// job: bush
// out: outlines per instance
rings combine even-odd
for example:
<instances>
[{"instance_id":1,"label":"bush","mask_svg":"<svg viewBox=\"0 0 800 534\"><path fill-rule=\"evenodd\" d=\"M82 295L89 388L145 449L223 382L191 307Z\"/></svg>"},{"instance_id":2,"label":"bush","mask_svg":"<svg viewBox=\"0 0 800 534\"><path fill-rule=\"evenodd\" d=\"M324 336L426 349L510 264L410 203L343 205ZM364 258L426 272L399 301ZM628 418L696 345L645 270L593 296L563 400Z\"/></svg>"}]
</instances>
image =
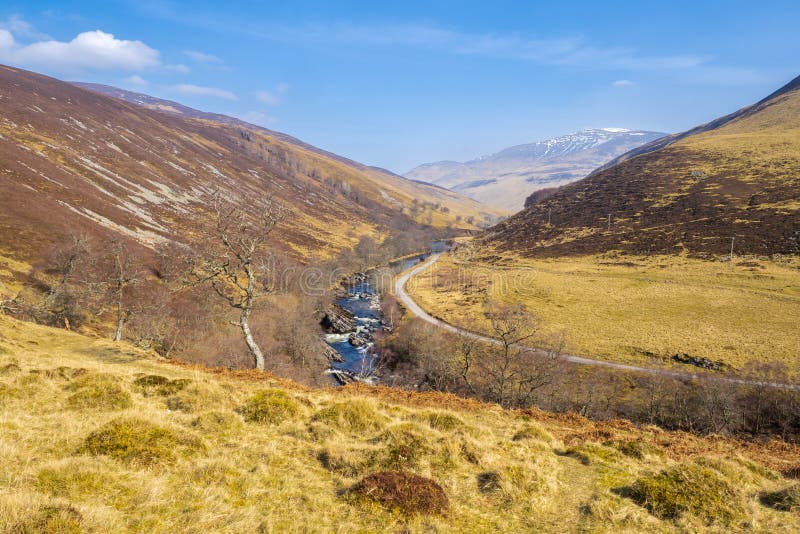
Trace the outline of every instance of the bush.
<instances>
[{"instance_id":1,"label":"bush","mask_svg":"<svg viewBox=\"0 0 800 534\"><path fill-rule=\"evenodd\" d=\"M375 410L372 404L362 399L353 399L347 402L342 402L333 404L319 411L312 417L312 421L317 422L323 422L328 425L335 427L341 430L357 433L378 430L383 426L385 420L383 416Z\"/></svg>"},{"instance_id":2,"label":"bush","mask_svg":"<svg viewBox=\"0 0 800 534\"><path fill-rule=\"evenodd\" d=\"M300 413L300 405L287 394L283 391L271 389L260 391L250 398L239 410L246 421L259 423L278 424L285 420L297 417Z\"/></svg>"},{"instance_id":3,"label":"bush","mask_svg":"<svg viewBox=\"0 0 800 534\"><path fill-rule=\"evenodd\" d=\"M67 400L67 404L73 409L87 409L116 410L129 408L131 404L131 395L120 386L116 377L106 374L97 373L84 375L67 387L75 392Z\"/></svg>"},{"instance_id":4,"label":"bush","mask_svg":"<svg viewBox=\"0 0 800 534\"><path fill-rule=\"evenodd\" d=\"M184 389L192 381L188 379L177 379L171 380L165 377L158 375L143 375L134 380L134 385L140 388L145 396L155 395L166 396L172 395Z\"/></svg>"},{"instance_id":5,"label":"bush","mask_svg":"<svg viewBox=\"0 0 800 534\"><path fill-rule=\"evenodd\" d=\"M442 487L434 480L410 473L398 471L382 471L367 476L349 490L347 494L351 502L362 503L374 502L391 511L405 515L426 514L440 514L445 512L449 506L448 498Z\"/></svg>"},{"instance_id":6,"label":"bush","mask_svg":"<svg viewBox=\"0 0 800 534\"><path fill-rule=\"evenodd\" d=\"M121 418L113 420L89 435L78 452L96 455L104 455L133 464L145 466L160 462L173 462L179 455L187 456L204 449L203 444L196 438L135 418Z\"/></svg>"},{"instance_id":7,"label":"bush","mask_svg":"<svg viewBox=\"0 0 800 534\"><path fill-rule=\"evenodd\" d=\"M744 514L741 497L733 486L716 471L696 464L684 464L663 471L657 474L641 478L634 483L627 493L636 502L657 517L664 519L676 519L686 514L690 514L698 518L708 525L716 524L729 525Z\"/></svg>"},{"instance_id":8,"label":"bush","mask_svg":"<svg viewBox=\"0 0 800 534\"><path fill-rule=\"evenodd\" d=\"M771 492L764 492L759 497L760 502L764 505L780 511L800 511L800 484L796 484L777 491Z\"/></svg>"}]
</instances>

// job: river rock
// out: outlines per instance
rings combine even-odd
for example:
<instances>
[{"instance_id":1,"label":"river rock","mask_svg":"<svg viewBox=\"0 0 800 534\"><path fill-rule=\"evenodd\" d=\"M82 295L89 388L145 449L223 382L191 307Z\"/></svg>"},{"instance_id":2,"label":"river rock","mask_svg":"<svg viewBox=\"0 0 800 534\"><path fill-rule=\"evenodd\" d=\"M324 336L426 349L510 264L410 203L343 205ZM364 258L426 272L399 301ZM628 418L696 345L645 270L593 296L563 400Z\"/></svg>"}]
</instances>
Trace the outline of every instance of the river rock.
<instances>
[{"instance_id":1,"label":"river rock","mask_svg":"<svg viewBox=\"0 0 800 534\"><path fill-rule=\"evenodd\" d=\"M327 331L331 333L345 334L356 329L357 323L354 314L337 304L333 304L326 312L321 322L322 327Z\"/></svg>"},{"instance_id":2,"label":"river rock","mask_svg":"<svg viewBox=\"0 0 800 534\"><path fill-rule=\"evenodd\" d=\"M354 333L350 335L348 340L351 345L355 347L359 347L363 346L368 342L363 337L355 333Z\"/></svg>"},{"instance_id":3,"label":"river rock","mask_svg":"<svg viewBox=\"0 0 800 534\"><path fill-rule=\"evenodd\" d=\"M329 363L342 363L346 360L332 347L326 343L323 343L324 347L321 349L324 357L328 360Z\"/></svg>"}]
</instances>

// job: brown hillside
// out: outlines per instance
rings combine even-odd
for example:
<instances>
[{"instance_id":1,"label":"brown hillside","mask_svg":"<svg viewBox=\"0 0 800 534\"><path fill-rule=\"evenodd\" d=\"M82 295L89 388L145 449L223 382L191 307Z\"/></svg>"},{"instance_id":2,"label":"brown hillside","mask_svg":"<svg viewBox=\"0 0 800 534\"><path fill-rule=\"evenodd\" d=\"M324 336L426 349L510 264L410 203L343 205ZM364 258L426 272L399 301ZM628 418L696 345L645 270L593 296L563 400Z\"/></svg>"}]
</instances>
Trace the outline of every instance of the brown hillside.
<instances>
[{"instance_id":1,"label":"brown hillside","mask_svg":"<svg viewBox=\"0 0 800 534\"><path fill-rule=\"evenodd\" d=\"M41 252L70 233L115 232L146 246L190 235L204 209L203 198L218 188L223 194L245 198L274 197L294 212L281 235L285 251L301 260L330 255L356 243L361 235L385 236L392 229L423 224L471 228L496 214L469 199L343 160L256 128L161 113L31 72L0 66L0 256L23 262L35 261Z\"/></svg>"},{"instance_id":2,"label":"brown hillside","mask_svg":"<svg viewBox=\"0 0 800 534\"><path fill-rule=\"evenodd\" d=\"M630 158L564 188L545 201L532 204L529 208L495 227L485 238L505 250L517 250L528 256L587 254L610 250L621 250L634 253L661 253L724 254L729 252L733 237L735 254L796 254L800 249L800 85L799 78L754 106L698 129L667 146Z\"/></svg>"}]
</instances>

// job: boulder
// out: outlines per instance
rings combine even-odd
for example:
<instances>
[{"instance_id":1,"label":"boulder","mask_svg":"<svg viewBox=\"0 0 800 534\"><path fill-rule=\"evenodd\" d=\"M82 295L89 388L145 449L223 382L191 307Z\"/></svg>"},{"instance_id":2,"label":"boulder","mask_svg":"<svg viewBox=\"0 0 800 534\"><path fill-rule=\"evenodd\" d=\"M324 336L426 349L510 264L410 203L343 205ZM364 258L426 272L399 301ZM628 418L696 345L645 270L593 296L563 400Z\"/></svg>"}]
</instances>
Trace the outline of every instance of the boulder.
<instances>
[{"instance_id":1,"label":"boulder","mask_svg":"<svg viewBox=\"0 0 800 534\"><path fill-rule=\"evenodd\" d=\"M357 323L355 316L349 311L337 304L333 304L326 312L321 322L322 327L328 332L342 334L350 332L356 329Z\"/></svg>"}]
</instances>

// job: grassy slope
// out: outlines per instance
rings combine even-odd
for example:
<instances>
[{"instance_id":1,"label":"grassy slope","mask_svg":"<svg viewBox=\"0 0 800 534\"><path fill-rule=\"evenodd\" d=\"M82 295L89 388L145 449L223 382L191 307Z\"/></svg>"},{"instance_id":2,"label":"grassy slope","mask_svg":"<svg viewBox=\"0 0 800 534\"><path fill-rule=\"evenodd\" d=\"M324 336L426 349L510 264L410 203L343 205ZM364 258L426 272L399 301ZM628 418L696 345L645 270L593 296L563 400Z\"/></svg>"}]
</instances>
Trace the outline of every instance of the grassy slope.
<instances>
[{"instance_id":1,"label":"grassy slope","mask_svg":"<svg viewBox=\"0 0 800 534\"><path fill-rule=\"evenodd\" d=\"M538 412L504 412L498 408L443 395L423 395L382 388L308 390L255 373L211 372L162 362L127 346L0 318L0 527L14 531L130 531L153 532L198 531L305 531L350 532L387 530L476 532L499 531L726 531L747 525L754 531L777 532L800 528L798 515L769 509L758 502L758 492L779 490L790 485L776 470L796 469L800 450L783 444L745 444L721 438L705 439L653 429L637 429L626 423L591 423L577 416L554 416ZM713 524L715 509L693 509L676 519L659 519L621 494L638 478L676 466L698 471L698 461L728 488L736 514L726 524ZM342 492L367 473L388 467L408 469L439 481L451 501L446 515L405 517L368 504L350 504ZM113 457L98 452L114 450L94 432L118 417L144 420ZM160 391L135 385L142 374L185 380L182 390ZM256 392L275 387L273 410L240 410ZM272 422L246 422L240 413L264 413ZM647 446L602 445L606 440L645 441ZM482 473L499 472L497 479Z\"/></svg>"},{"instance_id":2,"label":"grassy slope","mask_svg":"<svg viewBox=\"0 0 800 534\"><path fill-rule=\"evenodd\" d=\"M791 89L719 128L691 135L662 149L629 159L564 188L547 200L536 204L495 227L487 237L497 245L530 256L586 255L611 250L621 250L633 253L679 253L686 250L698 254L726 254L730 248L732 236L736 238L736 252L743 254L797 254L800 222L800 87Z\"/></svg>"},{"instance_id":3,"label":"grassy slope","mask_svg":"<svg viewBox=\"0 0 800 534\"><path fill-rule=\"evenodd\" d=\"M521 302L540 317L546 332L565 332L570 352L631 363L648 363L647 352L666 359L679 352L721 361L740 368L748 360L784 362L794 372L800 370L796 316L800 316L800 264L795 257L780 262L760 261L740 262L731 269L730 264L668 256L641 257L606 255L531 260L504 253L486 260L445 256L427 273L412 279L408 286L410 293L426 310L437 316L466 328L486 331L488 326L482 319L482 305L486 297L508 302Z\"/></svg>"}]
</instances>

